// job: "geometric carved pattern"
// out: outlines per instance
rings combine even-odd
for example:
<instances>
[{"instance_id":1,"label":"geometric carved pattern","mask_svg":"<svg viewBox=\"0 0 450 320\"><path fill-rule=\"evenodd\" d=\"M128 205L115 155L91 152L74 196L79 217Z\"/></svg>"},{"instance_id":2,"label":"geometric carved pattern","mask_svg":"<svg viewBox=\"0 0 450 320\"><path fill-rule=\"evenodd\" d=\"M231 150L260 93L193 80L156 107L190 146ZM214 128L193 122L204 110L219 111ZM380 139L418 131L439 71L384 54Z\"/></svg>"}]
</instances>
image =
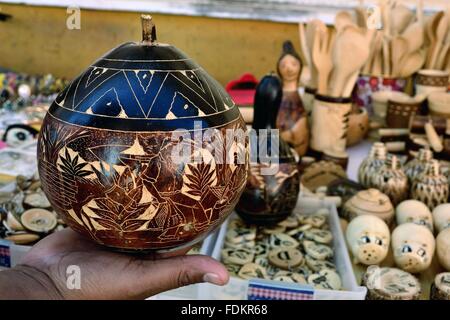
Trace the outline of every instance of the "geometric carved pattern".
<instances>
[{"instance_id":1,"label":"geometric carved pattern","mask_svg":"<svg viewBox=\"0 0 450 320\"><path fill-rule=\"evenodd\" d=\"M118 117L134 119L173 119L169 109L175 108L181 111L185 105L185 101L189 101L190 108L184 112L180 112L175 118L192 117L191 108L195 108L200 115L211 115L226 111L234 107L234 103L218 84L201 69L185 70L121 70L90 66L86 72L73 81L69 88L61 93L55 102L60 107L75 112L114 118ZM106 96L115 101L111 104L107 104L102 100ZM180 100L176 97L182 96L185 100Z\"/></svg>"}]
</instances>

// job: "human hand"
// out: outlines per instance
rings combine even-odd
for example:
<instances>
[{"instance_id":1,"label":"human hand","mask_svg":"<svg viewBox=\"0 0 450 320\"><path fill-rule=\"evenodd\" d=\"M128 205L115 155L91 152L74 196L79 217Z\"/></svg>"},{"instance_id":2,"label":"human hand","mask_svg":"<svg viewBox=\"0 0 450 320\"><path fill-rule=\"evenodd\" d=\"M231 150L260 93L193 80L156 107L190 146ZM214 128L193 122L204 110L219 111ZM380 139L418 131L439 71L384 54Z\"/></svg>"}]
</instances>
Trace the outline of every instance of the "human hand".
<instances>
[{"instance_id":1,"label":"human hand","mask_svg":"<svg viewBox=\"0 0 450 320\"><path fill-rule=\"evenodd\" d=\"M161 292L190 284L202 282L208 282L222 286L228 282L229 276L225 266L210 257L198 255L176 256L169 257L155 254L151 255L133 255L114 252L89 241L70 229L65 229L48 236L39 242L23 257L21 264L12 269L0 272L0 298L35 299L143 299ZM80 268L81 289L69 289L67 285L67 267L74 264Z\"/></svg>"}]
</instances>

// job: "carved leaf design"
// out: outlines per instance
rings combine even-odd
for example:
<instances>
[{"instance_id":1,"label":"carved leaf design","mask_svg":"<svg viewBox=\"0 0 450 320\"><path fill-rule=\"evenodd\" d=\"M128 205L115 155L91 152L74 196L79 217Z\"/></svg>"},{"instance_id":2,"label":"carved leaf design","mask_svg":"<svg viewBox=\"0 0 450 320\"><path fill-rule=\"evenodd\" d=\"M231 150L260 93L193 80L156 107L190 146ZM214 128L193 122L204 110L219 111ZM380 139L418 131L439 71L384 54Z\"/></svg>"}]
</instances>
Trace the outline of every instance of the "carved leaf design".
<instances>
[{"instance_id":1,"label":"carved leaf design","mask_svg":"<svg viewBox=\"0 0 450 320\"><path fill-rule=\"evenodd\" d=\"M87 165L89 169L88 163L83 160L76 152L66 147L59 153L58 165L60 170L64 173L70 176L81 177L85 177L91 174L92 171L85 169Z\"/></svg>"},{"instance_id":2,"label":"carved leaf design","mask_svg":"<svg viewBox=\"0 0 450 320\"><path fill-rule=\"evenodd\" d=\"M209 187L215 186L217 183L216 164L214 159L209 151L205 149L201 149L199 152L202 160L197 163L197 162L186 164L184 170L182 193L195 200L199 201L206 191L206 189L209 185ZM194 157L199 155L194 154Z\"/></svg>"}]
</instances>

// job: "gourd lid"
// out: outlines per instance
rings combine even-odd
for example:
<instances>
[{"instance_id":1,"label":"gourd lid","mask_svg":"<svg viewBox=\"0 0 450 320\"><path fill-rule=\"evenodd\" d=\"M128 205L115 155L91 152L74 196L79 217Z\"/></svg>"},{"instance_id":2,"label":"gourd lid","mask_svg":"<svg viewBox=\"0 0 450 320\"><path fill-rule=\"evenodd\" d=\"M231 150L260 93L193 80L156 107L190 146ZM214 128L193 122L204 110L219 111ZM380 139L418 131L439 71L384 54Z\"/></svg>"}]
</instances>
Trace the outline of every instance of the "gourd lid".
<instances>
[{"instance_id":1,"label":"gourd lid","mask_svg":"<svg viewBox=\"0 0 450 320\"><path fill-rule=\"evenodd\" d=\"M125 43L112 50L95 62L60 93L50 108L49 113L59 119L74 124L99 128L133 131L170 131L178 128L189 129L194 128L194 120L200 121L203 128L219 126L232 121L240 116L239 110L221 85L210 76L198 65L181 51L171 45L161 44L156 41L156 29L149 15L141 16L143 40L139 43L131 42Z\"/></svg>"},{"instance_id":2,"label":"gourd lid","mask_svg":"<svg viewBox=\"0 0 450 320\"><path fill-rule=\"evenodd\" d=\"M362 190L355 195L349 200L349 204L353 207L359 212L374 213L389 213L394 211L393 206L388 196L376 189L370 189L366 190Z\"/></svg>"}]
</instances>

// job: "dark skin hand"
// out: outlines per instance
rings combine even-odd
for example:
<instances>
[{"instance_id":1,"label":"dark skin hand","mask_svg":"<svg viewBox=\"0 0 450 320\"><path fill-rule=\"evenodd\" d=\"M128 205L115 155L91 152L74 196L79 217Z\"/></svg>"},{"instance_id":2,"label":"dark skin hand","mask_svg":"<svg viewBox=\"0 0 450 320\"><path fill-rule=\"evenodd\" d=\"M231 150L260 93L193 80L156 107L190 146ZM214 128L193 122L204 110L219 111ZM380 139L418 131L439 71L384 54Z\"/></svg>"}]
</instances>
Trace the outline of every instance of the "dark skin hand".
<instances>
[{"instance_id":1,"label":"dark skin hand","mask_svg":"<svg viewBox=\"0 0 450 320\"><path fill-rule=\"evenodd\" d=\"M187 250L177 253L178 256L144 255L133 255L114 252L98 245L86 239L69 229L65 229L48 236L36 244L21 260L21 264L12 269L0 272L0 299L143 299L164 291L199 282L208 282L222 286L228 282L229 276L225 266L210 257L198 255L183 255ZM67 267L71 265L80 266L81 289L68 289L67 282Z\"/></svg>"}]
</instances>

